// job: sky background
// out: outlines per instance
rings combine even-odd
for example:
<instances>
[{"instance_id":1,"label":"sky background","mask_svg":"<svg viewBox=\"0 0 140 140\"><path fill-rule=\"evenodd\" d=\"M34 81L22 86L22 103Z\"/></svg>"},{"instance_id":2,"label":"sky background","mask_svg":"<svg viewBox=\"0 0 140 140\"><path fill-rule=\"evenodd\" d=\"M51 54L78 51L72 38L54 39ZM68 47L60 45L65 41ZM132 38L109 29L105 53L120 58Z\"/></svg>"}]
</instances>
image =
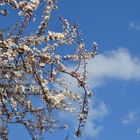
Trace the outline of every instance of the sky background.
<instances>
[{"instance_id":1,"label":"sky background","mask_svg":"<svg viewBox=\"0 0 140 140\"><path fill-rule=\"evenodd\" d=\"M59 13L72 22L77 21L83 34L86 45L89 51L91 47L92 41L96 41L99 45L98 51L99 55L94 59L90 61L88 65L89 77L89 82L90 86L94 89L94 98L91 102L91 111L89 115L89 119L85 128L82 140L122 140L140 140L140 134L137 134L137 130L140 126L140 59L140 7L139 9L140 1L138 0L119 0L115 1L109 0L104 1L98 0L69 0L65 1L60 1L60 8L57 13Z\"/></svg>"},{"instance_id":2,"label":"sky background","mask_svg":"<svg viewBox=\"0 0 140 140\"><path fill-rule=\"evenodd\" d=\"M50 23L49 28L55 30L59 29L60 25L58 21L58 17L61 16L68 19L72 24L75 20L78 23L83 34L83 37L88 51L92 49L91 45L94 40L99 44L98 54L96 58L91 60L88 65L89 77L88 81L93 91L94 89L94 96L91 102L90 106L90 110L89 119L86 127L83 131L83 137L78 139L81 140L123 140L140 140L140 134L137 133L137 129L140 128L140 60L140 0L119 0L115 1L109 0L104 1L98 0L60 0L58 3L59 9L53 12ZM13 128L10 133L10 140L30 140L30 138L26 132L25 132L23 127L19 127L17 128ZM59 131L51 135L47 135L46 140L54 139L60 140L64 139L64 136L66 136L68 131L64 132ZM68 117L72 117L71 121L69 121L72 130L74 130L75 120L74 116L70 116L69 114L61 114L62 119L66 121ZM77 139L71 136L74 135L70 133L70 140L74 140ZM35 29L30 27L30 31L31 30ZM40 13L37 13L38 17ZM13 20L11 20L12 25Z\"/></svg>"}]
</instances>

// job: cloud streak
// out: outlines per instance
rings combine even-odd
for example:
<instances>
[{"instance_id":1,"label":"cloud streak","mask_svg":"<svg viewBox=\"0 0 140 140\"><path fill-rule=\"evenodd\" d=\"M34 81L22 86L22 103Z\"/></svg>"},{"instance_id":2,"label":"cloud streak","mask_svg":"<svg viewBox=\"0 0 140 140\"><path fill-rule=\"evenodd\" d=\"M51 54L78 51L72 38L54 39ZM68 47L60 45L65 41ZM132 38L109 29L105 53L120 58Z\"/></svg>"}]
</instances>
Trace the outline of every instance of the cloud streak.
<instances>
[{"instance_id":1,"label":"cloud streak","mask_svg":"<svg viewBox=\"0 0 140 140\"><path fill-rule=\"evenodd\" d=\"M104 119L108 114L109 116L109 112L108 109L106 105L103 101L95 100L95 99L91 101L89 107L90 113L89 111L88 117L84 131L82 131L82 136L86 138L91 137L89 138L94 138L100 135L101 131L105 128L104 127L102 123ZM68 121L70 125L70 127L75 127L77 123L77 119L76 121L75 116L77 114L65 113L61 113L60 112L59 117L62 119L67 122ZM71 118L71 120L68 119ZM75 129L77 129L76 127Z\"/></svg>"},{"instance_id":2,"label":"cloud streak","mask_svg":"<svg viewBox=\"0 0 140 140\"><path fill-rule=\"evenodd\" d=\"M135 30L140 31L140 24L135 21L131 21L129 24L129 26L130 28Z\"/></svg>"},{"instance_id":3,"label":"cloud streak","mask_svg":"<svg viewBox=\"0 0 140 140\"><path fill-rule=\"evenodd\" d=\"M87 66L88 76L88 82L91 88L93 88L97 86L101 86L103 83L107 82L107 79L122 80L127 81L132 80L139 81L140 79L140 57L136 57L131 54L128 49L124 48L119 48L116 50L109 51L98 55L93 59L90 59ZM69 76L65 75L65 80L69 82L71 87L74 91L79 91L79 88L77 88L76 80L73 78ZM72 66L71 66L67 69L70 71ZM79 70L80 72L83 70Z\"/></svg>"},{"instance_id":4,"label":"cloud streak","mask_svg":"<svg viewBox=\"0 0 140 140\"><path fill-rule=\"evenodd\" d=\"M104 128L102 124L98 124L101 123L104 118L109 114L109 112L107 108L105 103L102 101L101 101L97 103L96 101L94 102L98 104L94 104L93 106L90 106L90 111L88 119L86 125L84 132L84 136L87 137L97 137L103 129Z\"/></svg>"},{"instance_id":5,"label":"cloud streak","mask_svg":"<svg viewBox=\"0 0 140 140\"><path fill-rule=\"evenodd\" d=\"M105 80L110 78L124 80L128 81L129 80L140 80L140 58L133 57L129 52L128 50L123 48L119 48L119 49L114 51L110 51L104 54L101 54L94 58L96 59L90 59L88 66L89 78L88 76L89 81L88 81L92 87L101 85Z\"/></svg>"},{"instance_id":6,"label":"cloud streak","mask_svg":"<svg viewBox=\"0 0 140 140\"><path fill-rule=\"evenodd\" d=\"M135 122L138 118L138 113L134 111L131 111L127 114L126 114L122 121L123 124L127 125Z\"/></svg>"}]
</instances>

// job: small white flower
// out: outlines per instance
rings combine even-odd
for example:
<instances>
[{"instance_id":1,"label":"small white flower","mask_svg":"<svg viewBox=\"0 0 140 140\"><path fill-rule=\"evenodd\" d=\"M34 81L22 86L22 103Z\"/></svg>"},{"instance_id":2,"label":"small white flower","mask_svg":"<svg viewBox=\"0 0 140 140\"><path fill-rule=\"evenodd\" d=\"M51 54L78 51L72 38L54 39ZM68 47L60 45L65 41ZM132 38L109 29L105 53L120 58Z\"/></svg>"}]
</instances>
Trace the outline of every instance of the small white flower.
<instances>
[{"instance_id":1,"label":"small white flower","mask_svg":"<svg viewBox=\"0 0 140 140\"><path fill-rule=\"evenodd\" d=\"M46 65L44 63L40 63L39 65L40 67L44 67Z\"/></svg>"},{"instance_id":2,"label":"small white flower","mask_svg":"<svg viewBox=\"0 0 140 140\"><path fill-rule=\"evenodd\" d=\"M93 42L93 45L97 47L99 45L95 42Z\"/></svg>"}]
</instances>

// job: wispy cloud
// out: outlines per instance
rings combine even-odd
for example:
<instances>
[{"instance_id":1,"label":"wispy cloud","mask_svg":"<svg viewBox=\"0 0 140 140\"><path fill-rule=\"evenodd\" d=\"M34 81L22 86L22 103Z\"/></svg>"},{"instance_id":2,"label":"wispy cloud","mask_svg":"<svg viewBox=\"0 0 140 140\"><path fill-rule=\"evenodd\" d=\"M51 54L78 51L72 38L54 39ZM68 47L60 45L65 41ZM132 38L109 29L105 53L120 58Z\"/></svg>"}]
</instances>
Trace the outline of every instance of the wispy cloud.
<instances>
[{"instance_id":1,"label":"wispy cloud","mask_svg":"<svg viewBox=\"0 0 140 140\"><path fill-rule=\"evenodd\" d=\"M131 112L127 112L129 113L125 115L122 121L123 124L127 125L135 122L138 118L138 113L134 111L129 111Z\"/></svg>"},{"instance_id":2,"label":"wispy cloud","mask_svg":"<svg viewBox=\"0 0 140 140\"><path fill-rule=\"evenodd\" d=\"M135 21L131 21L129 24L129 27L136 30L140 31L140 23L139 23Z\"/></svg>"},{"instance_id":3,"label":"wispy cloud","mask_svg":"<svg viewBox=\"0 0 140 140\"><path fill-rule=\"evenodd\" d=\"M88 65L89 77L88 77L91 88L92 87L98 86L102 84L105 80L109 78L125 80L140 80L140 58L139 58L132 56L128 50L123 48L119 48L118 50L110 51L106 52L108 53L98 55L93 59L90 60Z\"/></svg>"},{"instance_id":4,"label":"wispy cloud","mask_svg":"<svg viewBox=\"0 0 140 140\"><path fill-rule=\"evenodd\" d=\"M89 107L89 112L88 119L86 123L86 126L83 128L85 128L82 132L83 137L91 137L93 138L98 136L104 128L104 127L103 123L102 123L104 119L109 113L108 109L106 105L103 101L92 100ZM68 121L70 125L71 128L77 126L76 123L77 125L77 120L75 118L75 114L65 113L61 113L60 112L59 117L67 122ZM71 119L71 120L69 119L70 117ZM74 128L77 129L77 128L78 127Z\"/></svg>"},{"instance_id":5,"label":"wispy cloud","mask_svg":"<svg viewBox=\"0 0 140 140\"><path fill-rule=\"evenodd\" d=\"M91 88L93 88L97 86L101 86L103 83L107 82L107 79L122 80L128 81L131 80L139 81L140 79L140 57L136 57L131 54L128 49L124 48L118 48L118 49L105 52L98 55L93 59L91 59L88 63L87 67L88 73L88 82ZM79 92L79 88L77 88L77 83L75 79L69 76L65 75L65 80L70 83L69 85L74 91ZM71 67L74 67L70 65L68 69L71 70Z\"/></svg>"},{"instance_id":6,"label":"wispy cloud","mask_svg":"<svg viewBox=\"0 0 140 140\"><path fill-rule=\"evenodd\" d=\"M98 104L91 106L89 115L88 119L84 132L84 136L89 137L94 137L98 136L103 129L104 127L102 123L100 125L99 122L103 122L102 121L109 113L108 109L107 108L105 103L101 101L99 102L98 103Z\"/></svg>"},{"instance_id":7,"label":"wispy cloud","mask_svg":"<svg viewBox=\"0 0 140 140\"><path fill-rule=\"evenodd\" d=\"M90 60L87 67L88 69L88 82L91 88L95 88L96 86L100 86L108 81L105 79L114 79L127 80L125 81L132 80L140 80L140 58L132 56L132 55L127 49L123 48L119 48L119 49L111 51L109 51L105 53L97 55L95 58ZM89 117L84 132L84 136L93 137L97 137L100 133L104 128L102 121L109 113L109 112L105 103L101 101L97 103L99 104L91 104L90 107ZM73 89L73 91L77 93L81 93L83 91L79 88L77 88L77 85L75 80L69 76L65 76L65 80L70 82L71 89ZM122 122L126 124L130 122L132 122L136 119L135 116L136 115L134 112L130 112L123 120ZM63 117L69 118L68 115L64 114L63 113ZM94 100L93 103L95 102Z\"/></svg>"}]
</instances>

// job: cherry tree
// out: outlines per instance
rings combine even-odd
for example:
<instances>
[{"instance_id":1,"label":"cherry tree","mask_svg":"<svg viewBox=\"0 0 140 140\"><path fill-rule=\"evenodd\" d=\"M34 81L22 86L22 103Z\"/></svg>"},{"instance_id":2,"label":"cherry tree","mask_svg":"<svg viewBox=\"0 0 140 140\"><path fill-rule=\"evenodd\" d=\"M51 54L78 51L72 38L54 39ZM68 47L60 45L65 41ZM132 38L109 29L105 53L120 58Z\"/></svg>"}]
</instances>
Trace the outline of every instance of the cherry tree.
<instances>
[{"instance_id":1,"label":"cherry tree","mask_svg":"<svg viewBox=\"0 0 140 140\"><path fill-rule=\"evenodd\" d=\"M88 113L88 103L92 93L87 84L87 68L86 68L88 60L96 55L97 44L93 42L93 52L87 52L77 24L70 25L67 19L60 17L59 18L62 28L61 32L51 31L48 28L51 14L57 7L57 0L44 0L46 1L38 0L0 0L0 17L7 17L12 10L16 11L20 21L8 29L4 29L0 26L0 138L6 140L8 139L9 126L19 124L25 127L33 140L37 140L42 138L43 133L58 129L63 129L67 128L67 124L62 125L63 121L56 119L55 115L60 112L78 112L77 119L78 123L77 130L75 130L75 136L81 136L81 127L83 127L87 119ZM28 26L33 22L38 21L38 17L35 14L39 7L42 6L42 2L45 7L42 15L42 19L38 27L35 32L28 35L24 34ZM65 77L65 74L77 81L77 87L82 89L83 92L77 93L71 89ZM64 47L69 49L73 48L73 53L68 54L62 51ZM69 68L69 64L73 64L71 68Z\"/></svg>"}]
</instances>

